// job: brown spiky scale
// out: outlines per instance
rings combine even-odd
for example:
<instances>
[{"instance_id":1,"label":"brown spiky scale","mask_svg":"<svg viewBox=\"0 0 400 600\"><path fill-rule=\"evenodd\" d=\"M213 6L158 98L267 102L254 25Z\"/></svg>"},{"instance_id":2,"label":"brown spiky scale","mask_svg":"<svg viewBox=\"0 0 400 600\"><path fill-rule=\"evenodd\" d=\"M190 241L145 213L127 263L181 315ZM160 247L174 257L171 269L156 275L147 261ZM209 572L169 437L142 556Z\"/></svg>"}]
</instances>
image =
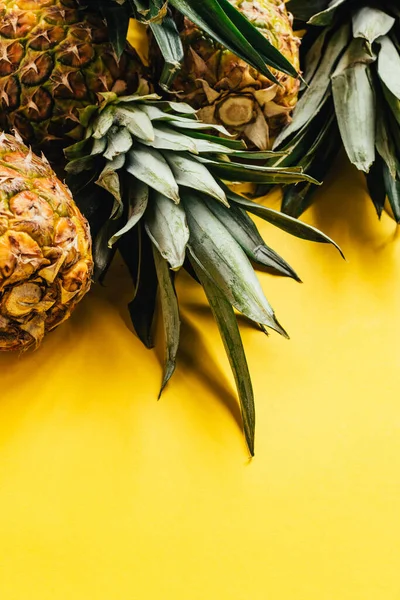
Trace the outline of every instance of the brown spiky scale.
<instances>
[{"instance_id":1,"label":"brown spiky scale","mask_svg":"<svg viewBox=\"0 0 400 600\"><path fill-rule=\"evenodd\" d=\"M26 142L51 154L54 149L67 146L82 138L84 130L79 123L79 110L90 104L98 104L100 93L114 91L119 94L136 91L139 77L143 72L143 66L136 54L129 46L118 61L109 41L106 26L100 18L79 8L75 0L0 0L0 126L10 131L14 128L18 129Z\"/></svg>"},{"instance_id":2,"label":"brown spiky scale","mask_svg":"<svg viewBox=\"0 0 400 600\"><path fill-rule=\"evenodd\" d=\"M281 87L273 83L239 58L204 34L192 22L185 18L181 26L181 37L185 51L184 65L174 83L173 88L180 98L199 110L199 117L206 122L222 124L229 130L245 140L249 146L265 150L271 147L273 139L290 119L290 115L297 101L299 86L299 80L272 69L273 73L280 83ZM298 71L299 67L299 48L300 40L293 33L292 20L282 0L228 0L250 20L261 32L292 64ZM155 45L151 45L155 52Z\"/></svg>"},{"instance_id":3,"label":"brown spiky scale","mask_svg":"<svg viewBox=\"0 0 400 600\"><path fill-rule=\"evenodd\" d=\"M40 343L45 333L53 329L65 320L90 287L93 265L91 253L91 242L88 225L75 204L67 187L59 181L46 160L38 157L22 142L21 138L1 133L0 138L0 350L24 350Z\"/></svg>"}]
</instances>

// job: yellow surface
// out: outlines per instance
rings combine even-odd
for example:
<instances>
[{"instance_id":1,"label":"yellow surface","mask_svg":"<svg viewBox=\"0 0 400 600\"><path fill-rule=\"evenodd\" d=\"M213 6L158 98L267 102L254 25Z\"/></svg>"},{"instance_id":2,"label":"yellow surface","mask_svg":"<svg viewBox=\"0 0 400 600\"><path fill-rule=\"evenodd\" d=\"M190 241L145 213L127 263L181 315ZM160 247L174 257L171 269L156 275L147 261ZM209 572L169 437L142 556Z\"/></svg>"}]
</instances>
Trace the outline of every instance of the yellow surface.
<instances>
[{"instance_id":1,"label":"yellow surface","mask_svg":"<svg viewBox=\"0 0 400 600\"><path fill-rule=\"evenodd\" d=\"M305 284L261 274L262 285L292 339L288 342L274 334L269 339L247 326L242 328L255 388L257 405L256 458L249 462L238 420L239 416L229 368L203 296L189 279L180 278L179 291L183 309L183 343L176 375L160 402L155 401L162 373L157 353L145 351L129 330L125 305L131 289L119 265L105 288L98 287L85 299L71 320L49 336L41 350L21 357L1 355L0 459L0 599L11 600L399 600L400 475L400 275L400 244L387 214L380 225L365 192L362 178L348 168L337 168L304 219L324 229L341 244L349 262L342 261L335 249L297 240L265 224L261 228L268 242L288 259L303 278Z\"/></svg>"}]
</instances>

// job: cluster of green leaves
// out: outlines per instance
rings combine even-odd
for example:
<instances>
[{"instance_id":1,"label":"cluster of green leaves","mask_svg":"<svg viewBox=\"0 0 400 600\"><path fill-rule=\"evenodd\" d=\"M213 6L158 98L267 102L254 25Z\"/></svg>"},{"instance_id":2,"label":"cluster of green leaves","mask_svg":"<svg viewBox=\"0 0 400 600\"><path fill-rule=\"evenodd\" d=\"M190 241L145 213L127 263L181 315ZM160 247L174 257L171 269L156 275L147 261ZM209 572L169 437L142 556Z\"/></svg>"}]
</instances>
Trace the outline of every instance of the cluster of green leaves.
<instances>
[{"instance_id":1,"label":"cluster of green leaves","mask_svg":"<svg viewBox=\"0 0 400 600\"><path fill-rule=\"evenodd\" d=\"M298 18L309 18L310 32L313 42L303 57L305 86L290 124L278 137L274 147L287 153L285 157L269 163L282 166L300 165L315 178L322 180L342 144L351 162L366 174L370 192L379 217L387 196L396 219L400 223L400 7L393 2L376 3L366 0L317 0L311 3L300 0L292 0L289 5ZM292 215L298 216L310 205L315 188L307 182L295 187L289 185L284 192L283 210ZM310 4L319 11L310 17ZM322 32L315 26L323 26Z\"/></svg>"},{"instance_id":2,"label":"cluster of green leaves","mask_svg":"<svg viewBox=\"0 0 400 600\"><path fill-rule=\"evenodd\" d=\"M133 17L149 26L160 48L165 64L159 83L163 87L168 88L183 61L183 49L178 30L171 9L187 17L209 36L244 60L272 81L277 81L269 67L273 67L293 77L299 76L294 67L228 0L126 0L121 2L114 0L89 0L89 8L96 10L100 10L107 22L111 39L117 54L121 54L125 46L129 20Z\"/></svg>"},{"instance_id":3,"label":"cluster of green leaves","mask_svg":"<svg viewBox=\"0 0 400 600\"><path fill-rule=\"evenodd\" d=\"M135 286L135 296L130 306L132 321L139 337L150 348L153 344L152 326L158 290L162 309L165 335L165 368L161 391L174 372L180 333L179 307L174 284L174 273L184 267L203 287L218 325L236 381L242 409L245 434L251 454L254 450L254 401L250 377L235 314L235 308L264 330L268 327L286 336L260 286L252 265L261 265L281 275L300 280L289 264L265 243L248 213L253 213L287 232L303 239L325 243L334 243L318 230L289 216L252 202L228 188L227 182L253 182L263 184L314 181L299 168L254 166L254 157L268 159L274 154L246 152L243 142L233 139L224 128L205 124L197 120L195 111L187 104L164 101L154 94L122 97L106 93L100 107L90 106L82 114L82 123L86 129L86 138L67 149L69 184L76 200L88 218L94 235L94 255L98 278L103 276L117 247L128 266ZM217 137L211 130L224 134L224 138Z\"/></svg>"}]
</instances>

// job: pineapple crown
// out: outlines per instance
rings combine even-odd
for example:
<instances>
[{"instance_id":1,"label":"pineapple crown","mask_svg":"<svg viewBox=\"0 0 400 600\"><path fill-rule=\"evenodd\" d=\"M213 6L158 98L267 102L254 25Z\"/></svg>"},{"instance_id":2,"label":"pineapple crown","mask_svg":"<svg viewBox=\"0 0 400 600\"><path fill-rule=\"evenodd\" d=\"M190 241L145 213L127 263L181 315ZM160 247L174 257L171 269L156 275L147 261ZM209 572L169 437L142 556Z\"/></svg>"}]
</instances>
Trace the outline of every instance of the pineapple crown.
<instances>
[{"instance_id":1,"label":"pineapple crown","mask_svg":"<svg viewBox=\"0 0 400 600\"><path fill-rule=\"evenodd\" d=\"M382 213L387 196L396 221L400 223L400 9L390 2L375 3L363 0L339 0L333 3L323 0L307 3L301 0L293 0L288 4L298 18L308 18L310 43L305 42L304 77L307 84L293 114L293 119L276 140L274 148L287 152L286 156L272 161L270 165L289 166L297 163L319 180L324 178L342 144L351 162L366 175L369 190L378 215ZM296 187L290 185L285 189L282 210L297 217L310 205L315 188L307 182ZM313 25L325 26L322 30Z\"/></svg>"},{"instance_id":2,"label":"pineapple crown","mask_svg":"<svg viewBox=\"0 0 400 600\"><path fill-rule=\"evenodd\" d=\"M69 184L76 200L83 210L102 211L105 205L104 198L112 199L109 214L103 214L94 242L94 253L98 278L103 276L117 247L130 269L136 292L129 309L137 334L147 346L153 346L151 327L153 319L156 292L159 287L165 327L166 359L162 390L173 373L179 341L179 313L174 284L174 272L183 267L203 285L222 333L238 385L249 448L253 448L254 424L251 386L234 312L234 307L264 329L268 327L286 336L262 290L251 263L272 269L277 273L299 280L295 272L278 254L265 244L248 213L253 213L280 228L303 239L334 244L328 237L312 227L248 199L232 191L225 182L283 183L303 181L317 183L298 167L286 168L255 165L254 158L266 160L273 152L247 152L242 141L234 140L223 127L206 125L197 119L195 111L186 104L161 100L156 94L146 94L142 86L136 95L124 97L104 93L100 106L87 107L81 114L81 122L86 128L86 138L66 150Z\"/></svg>"}]
</instances>

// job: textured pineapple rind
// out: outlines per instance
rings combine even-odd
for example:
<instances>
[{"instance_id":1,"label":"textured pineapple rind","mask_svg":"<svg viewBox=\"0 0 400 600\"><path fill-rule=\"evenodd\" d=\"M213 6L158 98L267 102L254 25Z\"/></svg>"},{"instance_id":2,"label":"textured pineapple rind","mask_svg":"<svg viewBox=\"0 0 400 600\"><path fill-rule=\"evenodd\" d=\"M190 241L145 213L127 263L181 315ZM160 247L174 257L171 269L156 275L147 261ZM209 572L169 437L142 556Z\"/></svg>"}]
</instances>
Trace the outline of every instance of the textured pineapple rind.
<instances>
[{"instance_id":1,"label":"textured pineapple rind","mask_svg":"<svg viewBox=\"0 0 400 600\"><path fill-rule=\"evenodd\" d=\"M43 150L59 149L82 138L85 131L80 123L79 112L87 106L98 102L98 95L105 92L129 93L136 89L143 66L135 52L127 44L127 49L118 60L109 41L106 25L99 17L79 8L76 0L0 0L0 126L5 130L17 129L25 141Z\"/></svg>"},{"instance_id":2,"label":"textured pineapple rind","mask_svg":"<svg viewBox=\"0 0 400 600\"><path fill-rule=\"evenodd\" d=\"M273 139L290 120L290 115L296 104L300 83L298 79L293 78L274 69L270 69L279 82L280 86L273 83L239 58L204 34L189 19L184 19L181 36L185 50L185 62L172 87L179 97L199 109L199 117L206 122L223 124L231 132L245 139L250 146L264 150L271 147ZM248 18L271 43L275 47L299 70L299 50L300 40L294 33L292 27L292 18L281 0L229 0L233 5Z\"/></svg>"},{"instance_id":3,"label":"textured pineapple rind","mask_svg":"<svg viewBox=\"0 0 400 600\"><path fill-rule=\"evenodd\" d=\"M45 333L53 329L69 317L73 309L90 288L93 265L91 253L91 241L88 224L77 208L67 187L59 181L45 159L40 159L21 142L12 136L0 134L0 350L24 350L40 343Z\"/></svg>"}]
</instances>

